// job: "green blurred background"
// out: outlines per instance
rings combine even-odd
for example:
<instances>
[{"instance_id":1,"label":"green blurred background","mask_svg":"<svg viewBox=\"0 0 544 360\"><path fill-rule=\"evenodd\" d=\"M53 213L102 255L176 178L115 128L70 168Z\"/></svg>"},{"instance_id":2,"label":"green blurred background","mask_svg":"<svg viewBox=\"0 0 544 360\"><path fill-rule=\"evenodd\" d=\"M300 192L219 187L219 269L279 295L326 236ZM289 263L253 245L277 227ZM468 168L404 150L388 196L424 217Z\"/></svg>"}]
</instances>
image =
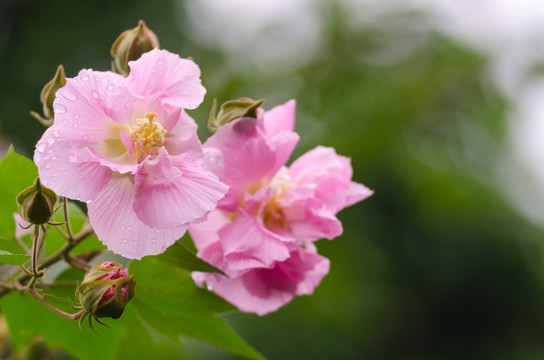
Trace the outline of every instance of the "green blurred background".
<instances>
[{"instance_id":1,"label":"green blurred background","mask_svg":"<svg viewBox=\"0 0 544 360\"><path fill-rule=\"evenodd\" d=\"M373 197L340 213L345 233L333 241L320 240L318 250L331 260L331 271L312 296L299 297L277 312L261 318L250 314L229 314L225 318L250 343L270 359L544 359L544 263L542 248L544 232L517 210L505 189L505 173L523 180L531 176L510 157L509 117L515 105L496 85L489 70L490 58L480 49L465 44L435 29L428 13L394 5L374 13L363 7L364 19L348 5L354 1L249 2L169 0L147 1L0 0L0 155L10 143L30 158L44 128L29 116L29 110L40 110L39 93L61 62L70 78L83 68L110 69L110 46L120 32L135 26L140 18L159 36L161 47L194 59L202 71L202 81L208 92L203 105L190 113L197 121L202 141L209 135L205 125L213 98L220 102L245 96L266 99L265 109L295 98L297 102L297 131L302 135L295 157L319 145L331 146L352 159L355 180L375 190ZM208 345L187 338L183 352L188 359L232 359L231 355Z\"/></svg>"}]
</instances>

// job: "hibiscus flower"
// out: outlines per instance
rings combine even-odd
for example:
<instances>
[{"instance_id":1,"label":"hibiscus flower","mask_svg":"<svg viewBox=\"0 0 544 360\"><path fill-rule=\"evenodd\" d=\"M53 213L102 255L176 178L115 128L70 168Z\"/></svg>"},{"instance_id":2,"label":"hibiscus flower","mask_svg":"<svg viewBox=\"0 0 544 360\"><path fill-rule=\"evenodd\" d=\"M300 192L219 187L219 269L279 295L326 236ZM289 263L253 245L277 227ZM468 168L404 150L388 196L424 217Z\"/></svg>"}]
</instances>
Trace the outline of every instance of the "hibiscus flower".
<instances>
[{"instance_id":1,"label":"hibiscus flower","mask_svg":"<svg viewBox=\"0 0 544 360\"><path fill-rule=\"evenodd\" d=\"M75 77L67 80L66 85L57 91L54 105L55 121L36 145L34 160L38 167L42 183L60 195L87 203L90 222L99 239L113 252L129 258L139 258L160 253L183 235L189 223L204 218L209 211L215 208L228 189L205 165L201 144L197 136L195 121L185 113L184 109L194 109L202 102L205 91L200 80L200 70L195 63L164 50L156 49L142 55L140 59L130 63L130 75L126 78L114 73L83 70Z\"/></svg>"},{"instance_id":2,"label":"hibiscus flower","mask_svg":"<svg viewBox=\"0 0 544 360\"><path fill-rule=\"evenodd\" d=\"M223 154L224 166L220 180L230 187L228 193L204 222L192 224L189 228L200 257L223 270L229 277L214 274L194 273L193 277L199 285L205 283L219 295L235 305L241 310L262 315L277 309L291 300L295 295L310 294L329 270L329 260L317 254L313 242L321 238L333 239L342 233L342 224L335 216L338 211L371 195L372 191L362 185L352 181L352 168L348 158L337 155L333 149L319 146L299 158L288 169L285 165L298 140L298 135L294 132L295 102L290 101L267 112L259 111L256 119L247 117L236 120L221 127L206 143L204 147L218 150Z\"/></svg>"}]
</instances>

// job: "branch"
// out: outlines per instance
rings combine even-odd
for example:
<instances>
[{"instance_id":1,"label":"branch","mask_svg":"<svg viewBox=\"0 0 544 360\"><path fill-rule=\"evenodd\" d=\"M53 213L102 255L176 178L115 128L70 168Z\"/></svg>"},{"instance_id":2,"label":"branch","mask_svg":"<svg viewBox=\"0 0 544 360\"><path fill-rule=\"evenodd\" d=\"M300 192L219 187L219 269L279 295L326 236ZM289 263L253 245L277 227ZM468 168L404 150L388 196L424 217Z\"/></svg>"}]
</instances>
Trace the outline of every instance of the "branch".
<instances>
[{"instance_id":1,"label":"branch","mask_svg":"<svg viewBox=\"0 0 544 360\"><path fill-rule=\"evenodd\" d=\"M71 250L75 247L82 241L93 233L93 230L90 224L87 223L83 228L77 235L73 236L73 242L68 242L61 247L58 251L44 259L40 266L38 267L38 271L43 269L65 258ZM22 273L14 279L14 283L24 284L32 277L26 273ZM14 289L4 286L0 288L0 298Z\"/></svg>"}]
</instances>

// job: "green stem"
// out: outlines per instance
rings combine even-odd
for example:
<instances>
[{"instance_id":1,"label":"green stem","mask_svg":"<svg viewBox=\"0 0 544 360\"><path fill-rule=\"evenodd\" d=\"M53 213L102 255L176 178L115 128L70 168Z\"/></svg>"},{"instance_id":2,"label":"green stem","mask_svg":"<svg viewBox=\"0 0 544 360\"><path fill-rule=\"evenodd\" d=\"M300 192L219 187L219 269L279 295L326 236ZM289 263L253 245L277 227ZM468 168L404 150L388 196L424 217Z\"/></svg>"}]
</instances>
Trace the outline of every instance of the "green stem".
<instances>
[{"instance_id":1,"label":"green stem","mask_svg":"<svg viewBox=\"0 0 544 360\"><path fill-rule=\"evenodd\" d=\"M76 320L80 318L85 312L85 310L82 310L74 314L70 314L63 311L57 308L49 303L39 294L35 288L31 287L30 289L29 287L29 292L37 299L41 302L47 307L51 310L60 315L70 320Z\"/></svg>"}]
</instances>

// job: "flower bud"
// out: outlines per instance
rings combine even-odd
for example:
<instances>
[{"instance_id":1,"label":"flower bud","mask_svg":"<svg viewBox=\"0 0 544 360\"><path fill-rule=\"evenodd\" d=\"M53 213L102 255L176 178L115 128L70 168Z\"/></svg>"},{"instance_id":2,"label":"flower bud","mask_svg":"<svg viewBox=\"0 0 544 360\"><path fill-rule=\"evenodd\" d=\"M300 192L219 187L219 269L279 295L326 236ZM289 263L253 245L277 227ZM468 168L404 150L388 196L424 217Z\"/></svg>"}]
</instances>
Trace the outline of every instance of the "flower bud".
<instances>
[{"instance_id":1,"label":"flower bud","mask_svg":"<svg viewBox=\"0 0 544 360\"><path fill-rule=\"evenodd\" d=\"M121 316L127 303L134 297L135 282L133 276L129 276L127 269L121 270L122 266L115 262L103 262L91 268L85 275L83 281L76 290L76 299L85 311L96 318L105 317L109 317L116 319Z\"/></svg>"},{"instance_id":2,"label":"flower bud","mask_svg":"<svg viewBox=\"0 0 544 360\"><path fill-rule=\"evenodd\" d=\"M38 114L34 112L31 112L31 116L32 115L46 126L52 125L54 116L53 101L54 101L57 90L64 86L66 83L65 71L62 65L59 65L53 79L48 82L43 88L40 95L40 99L43 106L43 113L44 117L42 117Z\"/></svg>"},{"instance_id":3,"label":"flower bud","mask_svg":"<svg viewBox=\"0 0 544 360\"><path fill-rule=\"evenodd\" d=\"M123 75L128 76L130 69L127 62L136 60L140 58L142 54L159 47L158 39L154 32L148 28L143 20L140 20L138 25L136 28L124 31L115 41L112 46L111 51L117 71Z\"/></svg>"},{"instance_id":4,"label":"flower bud","mask_svg":"<svg viewBox=\"0 0 544 360\"><path fill-rule=\"evenodd\" d=\"M216 103L214 99L214 101L208 122L208 127L210 131L215 132L222 126L230 122L239 118L246 117L257 118L257 109L264 103L264 99L258 100L253 100L249 98L239 98L241 99L228 101L222 104L219 113L215 117Z\"/></svg>"},{"instance_id":5,"label":"flower bud","mask_svg":"<svg viewBox=\"0 0 544 360\"><path fill-rule=\"evenodd\" d=\"M40 225L48 223L53 217L55 210L55 205L57 201L57 195L52 191L42 185L38 176L35 180L33 185L25 189L17 196L16 200L18 204L20 214L24 220L36 225Z\"/></svg>"}]
</instances>

